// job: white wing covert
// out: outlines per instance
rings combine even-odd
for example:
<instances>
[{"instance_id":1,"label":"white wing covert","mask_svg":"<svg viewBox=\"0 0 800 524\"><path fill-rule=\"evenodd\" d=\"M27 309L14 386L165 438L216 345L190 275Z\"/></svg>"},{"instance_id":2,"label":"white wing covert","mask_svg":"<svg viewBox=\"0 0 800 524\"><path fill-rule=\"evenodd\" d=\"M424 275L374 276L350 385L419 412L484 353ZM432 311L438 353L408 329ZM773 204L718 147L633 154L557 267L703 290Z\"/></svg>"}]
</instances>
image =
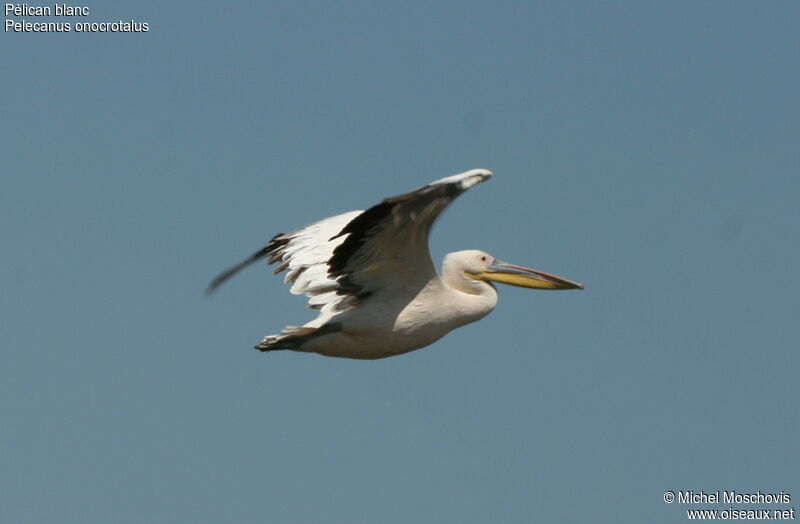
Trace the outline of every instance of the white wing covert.
<instances>
[{"instance_id":1,"label":"white wing covert","mask_svg":"<svg viewBox=\"0 0 800 524\"><path fill-rule=\"evenodd\" d=\"M353 211L325 219L309 225L290 233L277 235L270 241L264 250L264 256L268 257L268 263L281 262L274 271L275 275L287 270L284 282L292 284L290 292L294 294L304 294L309 297L308 306L313 309L320 309L322 313L327 313L347 297L337 294L338 285L335 279L330 277L328 263L332 256L336 247L345 241L339 234L343 228L364 211Z\"/></svg>"}]
</instances>

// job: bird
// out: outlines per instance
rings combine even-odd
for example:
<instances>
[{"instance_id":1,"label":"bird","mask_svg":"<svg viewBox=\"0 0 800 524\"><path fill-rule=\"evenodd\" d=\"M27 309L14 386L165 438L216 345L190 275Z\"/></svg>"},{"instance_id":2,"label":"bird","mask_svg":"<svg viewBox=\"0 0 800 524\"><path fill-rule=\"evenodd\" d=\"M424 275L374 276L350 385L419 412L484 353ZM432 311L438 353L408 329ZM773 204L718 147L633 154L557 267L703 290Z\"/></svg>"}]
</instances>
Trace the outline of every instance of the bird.
<instances>
[{"instance_id":1,"label":"bird","mask_svg":"<svg viewBox=\"0 0 800 524\"><path fill-rule=\"evenodd\" d=\"M230 278L249 265L265 259L269 265L279 263L273 273L286 272L284 282L291 284L290 293L309 296L308 307L319 311L317 318L301 326L287 326L280 333L266 336L255 348L263 352L287 350L354 359L380 359L406 353L432 344L454 329L481 319L493 310L499 298L494 282L527 288L555 290L584 289L584 285L554 275L504 262L481 250L466 250L447 254L443 262L441 274L437 271L428 248L429 231L436 218L457 197L474 186L491 178L494 173L485 169L474 169L438 180L410 192L387 198L363 211L351 211L321 220L289 233L275 235L263 248L215 277L206 290L209 295Z\"/></svg>"}]
</instances>

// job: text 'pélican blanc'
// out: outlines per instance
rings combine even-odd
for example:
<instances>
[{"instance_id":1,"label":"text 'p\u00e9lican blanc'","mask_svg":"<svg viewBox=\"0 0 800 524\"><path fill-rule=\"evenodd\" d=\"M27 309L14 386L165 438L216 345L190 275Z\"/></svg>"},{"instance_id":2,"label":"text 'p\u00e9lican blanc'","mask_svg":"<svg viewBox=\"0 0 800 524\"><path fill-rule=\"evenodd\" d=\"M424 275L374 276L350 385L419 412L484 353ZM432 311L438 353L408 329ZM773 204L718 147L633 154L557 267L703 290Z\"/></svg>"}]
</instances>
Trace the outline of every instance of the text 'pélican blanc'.
<instances>
[{"instance_id":1,"label":"text 'p\u00e9lican blanc'","mask_svg":"<svg viewBox=\"0 0 800 524\"><path fill-rule=\"evenodd\" d=\"M4 6L4 13L6 17L3 24L4 32L27 33L64 33L68 32L91 33L103 32L116 33L137 33L148 32L150 28L148 22L139 22L135 20L99 21L83 20L91 15L91 9L87 6L60 4L49 5L11 4L7 2ZM51 18L69 18L69 22L65 20L53 21L40 21L35 19L44 17ZM18 18L16 17L28 17L33 19Z\"/></svg>"}]
</instances>

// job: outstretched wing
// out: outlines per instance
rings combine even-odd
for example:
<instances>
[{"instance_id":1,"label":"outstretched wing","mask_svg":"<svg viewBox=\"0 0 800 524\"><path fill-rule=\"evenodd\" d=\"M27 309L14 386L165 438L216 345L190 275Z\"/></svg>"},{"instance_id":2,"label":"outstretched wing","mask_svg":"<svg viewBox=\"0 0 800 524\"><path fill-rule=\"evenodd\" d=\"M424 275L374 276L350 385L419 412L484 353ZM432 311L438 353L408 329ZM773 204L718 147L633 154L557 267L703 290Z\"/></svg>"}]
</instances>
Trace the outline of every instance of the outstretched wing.
<instances>
[{"instance_id":1,"label":"outstretched wing","mask_svg":"<svg viewBox=\"0 0 800 524\"><path fill-rule=\"evenodd\" d=\"M489 170L476 169L442 179L408 193L386 199L357 216L344 227L335 239L344 238L343 242L336 246L328 263L328 277L336 279L338 294L350 297L348 301L341 304L348 307L359 302L378 290L412 286L429 282L437 273L428 248L428 237L432 224L441 212L456 198L466 190L492 176Z\"/></svg>"},{"instance_id":2,"label":"outstretched wing","mask_svg":"<svg viewBox=\"0 0 800 524\"><path fill-rule=\"evenodd\" d=\"M309 307L321 310L321 315L326 317L353 307L378 290L427 282L437 274L428 249L428 237L431 226L438 215L456 198L466 190L492 176L489 170L476 169L442 179L408 193L386 199L365 211L354 211L328 218L287 234L276 235L267 245L247 259L219 275L209 286L209 293L240 270L261 258L268 258L268 263L280 262L274 273L286 270L285 282L292 283L291 293L310 296Z\"/></svg>"}]
</instances>

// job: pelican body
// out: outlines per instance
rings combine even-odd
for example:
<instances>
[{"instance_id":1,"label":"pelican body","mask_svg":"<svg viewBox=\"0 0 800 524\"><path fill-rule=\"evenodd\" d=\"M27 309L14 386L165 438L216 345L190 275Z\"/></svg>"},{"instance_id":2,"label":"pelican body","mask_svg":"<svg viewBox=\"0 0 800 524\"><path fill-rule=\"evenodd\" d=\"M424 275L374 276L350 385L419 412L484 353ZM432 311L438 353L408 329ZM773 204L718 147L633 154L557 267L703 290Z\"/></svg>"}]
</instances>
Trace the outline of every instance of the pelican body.
<instances>
[{"instance_id":1,"label":"pelican body","mask_svg":"<svg viewBox=\"0 0 800 524\"><path fill-rule=\"evenodd\" d=\"M365 211L353 211L325 219L289 233L274 236L266 246L218 276L209 286L209 293L243 268L261 259L267 259L269 264L280 262L274 273L286 271L285 282L292 284L291 293L308 295L310 308L319 310L319 317L301 326L287 326L279 334L266 336L255 348L262 351L290 350L357 359L376 359L398 355L430 345L454 329L485 317L495 307L498 297L494 282L539 289L582 289L583 285L546 273L503 262L482 251L468 250L447 254L440 276L428 251L428 237L431 225L448 204L465 191L492 176L489 170L476 169L439 180L411 192L386 199Z\"/></svg>"}]
</instances>

